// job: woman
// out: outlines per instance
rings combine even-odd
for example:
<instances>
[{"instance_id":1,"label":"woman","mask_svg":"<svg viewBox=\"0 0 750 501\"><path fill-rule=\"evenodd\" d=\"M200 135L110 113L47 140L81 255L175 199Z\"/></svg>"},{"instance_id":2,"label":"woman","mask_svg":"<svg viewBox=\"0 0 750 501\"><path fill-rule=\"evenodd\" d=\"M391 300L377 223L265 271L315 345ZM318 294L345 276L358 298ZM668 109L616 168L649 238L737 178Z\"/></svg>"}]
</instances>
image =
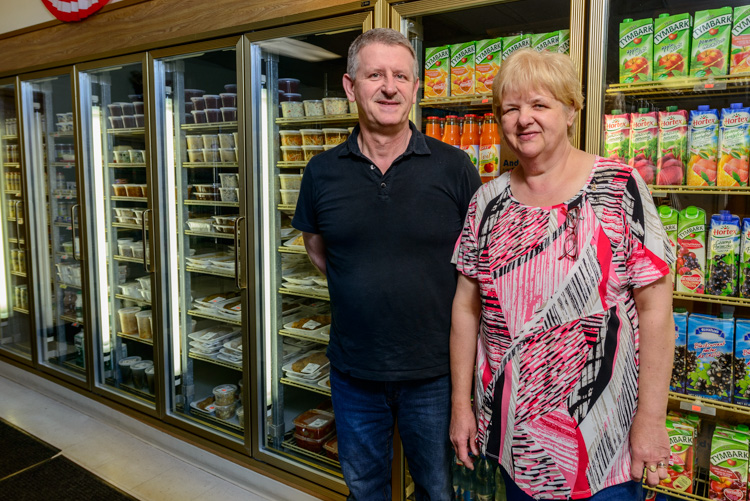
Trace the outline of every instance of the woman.
<instances>
[{"instance_id":1,"label":"woman","mask_svg":"<svg viewBox=\"0 0 750 501\"><path fill-rule=\"evenodd\" d=\"M583 99L573 63L567 55L521 50L504 62L493 86L494 107L508 145L519 159L519 167L480 188L472 201L454 256L460 275L452 310L451 363L453 385L451 439L459 459L471 468L470 451L498 461L503 468L509 500L548 499L640 500L643 476L650 486L667 477L669 450L665 421L674 343L669 266L674 256L645 183L631 167L578 150L568 142ZM469 398L476 368L474 412Z\"/></svg>"}]
</instances>

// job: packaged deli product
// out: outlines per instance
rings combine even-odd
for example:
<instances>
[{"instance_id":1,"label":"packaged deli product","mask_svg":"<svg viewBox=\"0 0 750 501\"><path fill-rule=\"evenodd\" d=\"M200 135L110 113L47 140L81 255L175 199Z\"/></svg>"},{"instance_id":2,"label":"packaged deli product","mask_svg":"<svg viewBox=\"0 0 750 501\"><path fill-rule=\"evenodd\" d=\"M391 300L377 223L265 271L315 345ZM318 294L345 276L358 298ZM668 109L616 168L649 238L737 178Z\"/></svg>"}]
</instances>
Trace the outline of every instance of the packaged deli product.
<instances>
[{"instance_id":1,"label":"packaged deli product","mask_svg":"<svg viewBox=\"0 0 750 501\"><path fill-rule=\"evenodd\" d=\"M335 423L335 419L333 414L329 412L317 409L311 409L297 416L293 421L295 428L295 434L306 438L318 440L329 435L333 429Z\"/></svg>"}]
</instances>

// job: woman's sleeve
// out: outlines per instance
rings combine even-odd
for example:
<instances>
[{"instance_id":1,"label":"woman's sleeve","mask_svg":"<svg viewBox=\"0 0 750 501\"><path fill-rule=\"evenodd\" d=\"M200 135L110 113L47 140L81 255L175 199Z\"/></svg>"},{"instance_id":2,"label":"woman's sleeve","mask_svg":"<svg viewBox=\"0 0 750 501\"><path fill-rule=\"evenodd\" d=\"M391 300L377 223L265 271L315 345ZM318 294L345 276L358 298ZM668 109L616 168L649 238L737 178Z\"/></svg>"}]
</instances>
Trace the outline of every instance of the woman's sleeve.
<instances>
[{"instance_id":1,"label":"woman's sleeve","mask_svg":"<svg viewBox=\"0 0 750 501\"><path fill-rule=\"evenodd\" d=\"M477 278L477 269L478 259L476 229L477 203L477 194L475 194L469 205L462 231L456 243L451 263L456 265L457 270L464 275L473 278Z\"/></svg>"}]
</instances>

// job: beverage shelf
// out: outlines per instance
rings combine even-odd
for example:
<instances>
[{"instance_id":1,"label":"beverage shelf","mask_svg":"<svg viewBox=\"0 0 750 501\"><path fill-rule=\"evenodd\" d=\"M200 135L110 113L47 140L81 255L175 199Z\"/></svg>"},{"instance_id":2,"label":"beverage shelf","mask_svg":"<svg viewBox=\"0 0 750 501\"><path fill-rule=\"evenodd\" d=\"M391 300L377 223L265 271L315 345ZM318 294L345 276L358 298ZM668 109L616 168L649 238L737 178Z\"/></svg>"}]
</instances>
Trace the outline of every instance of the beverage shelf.
<instances>
[{"instance_id":1,"label":"beverage shelf","mask_svg":"<svg viewBox=\"0 0 750 501\"><path fill-rule=\"evenodd\" d=\"M729 75L704 78L689 77L685 78L677 78L648 82L638 82L627 84L612 84L606 90L606 94L620 94L644 97L692 97L696 95L708 95L712 96L726 95L745 94L750 83L750 75Z\"/></svg>"},{"instance_id":2,"label":"beverage shelf","mask_svg":"<svg viewBox=\"0 0 750 501\"><path fill-rule=\"evenodd\" d=\"M694 412L699 412L705 414L714 415L716 410L719 410L734 414L743 416L743 420L750 418L750 407L738 405L692 395L670 392L669 399L676 402L682 402L695 405L696 408L683 409ZM708 413L707 411L701 409L708 409Z\"/></svg>"},{"instance_id":3,"label":"beverage shelf","mask_svg":"<svg viewBox=\"0 0 750 501\"><path fill-rule=\"evenodd\" d=\"M315 385L306 384L293 381L287 378L282 377L280 380L281 383L286 385L295 387L311 391L325 395L331 397L331 390Z\"/></svg>"},{"instance_id":4,"label":"beverage shelf","mask_svg":"<svg viewBox=\"0 0 750 501\"><path fill-rule=\"evenodd\" d=\"M13 271L11 271L11 274L15 276L27 278L27 274L23 272Z\"/></svg>"},{"instance_id":5,"label":"beverage shelf","mask_svg":"<svg viewBox=\"0 0 750 501\"><path fill-rule=\"evenodd\" d=\"M238 371L242 372L242 366L221 360L215 358L209 355L205 355L189 352L188 357L193 359L202 361L229 368Z\"/></svg>"},{"instance_id":6,"label":"beverage shelf","mask_svg":"<svg viewBox=\"0 0 750 501\"><path fill-rule=\"evenodd\" d=\"M700 187L692 186L666 186L648 185L653 197L665 196L667 194L677 193L686 194L715 195L750 195L750 187L737 187L715 186L704 186Z\"/></svg>"},{"instance_id":7,"label":"beverage shelf","mask_svg":"<svg viewBox=\"0 0 750 501\"><path fill-rule=\"evenodd\" d=\"M320 124L349 123L356 123L358 119L358 114L353 114L338 115L328 115L292 118L277 118L275 122L279 125L306 125L319 123Z\"/></svg>"},{"instance_id":8,"label":"beverage shelf","mask_svg":"<svg viewBox=\"0 0 750 501\"><path fill-rule=\"evenodd\" d=\"M467 108L487 108L491 107L493 103L493 99L491 95L474 94L476 95L458 96L454 96L442 98L432 98L424 99L419 102L420 107L429 107L447 109L459 109L463 111Z\"/></svg>"},{"instance_id":9,"label":"beverage shelf","mask_svg":"<svg viewBox=\"0 0 750 501\"><path fill-rule=\"evenodd\" d=\"M29 310L14 306L12 309L16 312L28 315L29 314Z\"/></svg>"},{"instance_id":10,"label":"beverage shelf","mask_svg":"<svg viewBox=\"0 0 750 501\"><path fill-rule=\"evenodd\" d=\"M711 303L718 304L738 306L750 306L750 299L722 296L715 296L711 295L681 292L673 292L673 298L678 299Z\"/></svg>"},{"instance_id":11,"label":"beverage shelf","mask_svg":"<svg viewBox=\"0 0 750 501\"><path fill-rule=\"evenodd\" d=\"M644 488L650 490L668 495L672 498L686 500L709 501L708 470L698 467L695 472L695 477L693 481L693 494L689 494L672 489L668 489L662 486L650 487L644 484Z\"/></svg>"},{"instance_id":12,"label":"beverage shelf","mask_svg":"<svg viewBox=\"0 0 750 501\"><path fill-rule=\"evenodd\" d=\"M291 332L283 329L279 331L279 335L283 336L307 341L313 341L313 342L326 345L329 344L329 336L325 334L325 337L314 336L302 334Z\"/></svg>"}]
</instances>

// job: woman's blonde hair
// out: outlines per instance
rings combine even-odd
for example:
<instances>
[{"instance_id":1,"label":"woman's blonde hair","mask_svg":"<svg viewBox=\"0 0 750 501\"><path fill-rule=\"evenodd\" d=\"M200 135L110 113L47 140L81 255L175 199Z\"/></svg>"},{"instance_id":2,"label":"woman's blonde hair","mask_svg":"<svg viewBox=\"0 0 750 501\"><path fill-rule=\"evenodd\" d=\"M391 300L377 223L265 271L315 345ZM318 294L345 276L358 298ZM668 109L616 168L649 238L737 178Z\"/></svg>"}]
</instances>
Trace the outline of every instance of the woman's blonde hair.
<instances>
[{"instance_id":1,"label":"woman's blonde hair","mask_svg":"<svg viewBox=\"0 0 750 501\"><path fill-rule=\"evenodd\" d=\"M533 49L523 49L515 52L506 60L502 62L499 72L495 78L492 86L493 102L493 110L499 121L502 115L502 101L504 94L515 91L532 90L546 90L565 106L578 112L583 108L583 96L579 79L575 66L569 56L561 53L552 53L547 51L539 52ZM572 139L575 123L568 128L568 136Z\"/></svg>"}]
</instances>

